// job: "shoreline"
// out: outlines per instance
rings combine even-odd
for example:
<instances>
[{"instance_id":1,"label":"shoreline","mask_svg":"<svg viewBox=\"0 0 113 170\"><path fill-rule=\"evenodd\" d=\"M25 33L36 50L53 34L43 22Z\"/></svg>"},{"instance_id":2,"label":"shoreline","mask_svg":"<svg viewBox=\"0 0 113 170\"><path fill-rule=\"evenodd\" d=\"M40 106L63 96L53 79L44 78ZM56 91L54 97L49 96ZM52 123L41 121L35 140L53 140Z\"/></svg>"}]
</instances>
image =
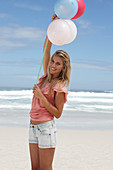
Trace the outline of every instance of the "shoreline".
<instances>
[{"instance_id":1,"label":"shoreline","mask_svg":"<svg viewBox=\"0 0 113 170\"><path fill-rule=\"evenodd\" d=\"M113 170L113 137L113 131L111 130L69 130L58 129L57 144L53 165L53 169L56 170L76 170L74 169L81 170ZM18 127L0 126L1 135L0 146L0 156L1 154L0 165L1 169L6 170L12 169L13 170L18 170L22 169L26 170L30 170L30 159L29 155L28 134L28 128Z\"/></svg>"},{"instance_id":2,"label":"shoreline","mask_svg":"<svg viewBox=\"0 0 113 170\"><path fill-rule=\"evenodd\" d=\"M113 113L93 113L84 112L66 111L64 110L61 117L57 120L56 118L55 121L58 129L66 129L83 130L113 130ZM20 110L12 109L8 110L6 109L2 109L4 110L0 110L0 115L1 119L0 120L0 126L10 126L25 127L25 128L29 127L30 118L29 115L29 110Z\"/></svg>"}]
</instances>

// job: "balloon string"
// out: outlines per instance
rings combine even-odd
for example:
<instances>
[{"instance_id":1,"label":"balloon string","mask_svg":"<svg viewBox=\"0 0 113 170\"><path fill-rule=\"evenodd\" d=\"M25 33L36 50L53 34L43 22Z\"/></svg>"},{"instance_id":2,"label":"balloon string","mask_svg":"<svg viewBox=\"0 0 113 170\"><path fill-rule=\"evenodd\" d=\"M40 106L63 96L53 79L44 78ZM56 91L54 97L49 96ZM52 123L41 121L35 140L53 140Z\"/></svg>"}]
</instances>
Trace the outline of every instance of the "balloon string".
<instances>
[{"instance_id":1,"label":"balloon string","mask_svg":"<svg viewBox=\"0 0 113 170\"><path fill-rule=\"evenodd\" d=\"M45 53L47 47L48 41L48 36L47 38L44 50L42 59L41 64L39 70L38 77L37 75L37 80L36 85L38 82L41 70L43 63L43 61Z\"/></svg>"}]
</instances>

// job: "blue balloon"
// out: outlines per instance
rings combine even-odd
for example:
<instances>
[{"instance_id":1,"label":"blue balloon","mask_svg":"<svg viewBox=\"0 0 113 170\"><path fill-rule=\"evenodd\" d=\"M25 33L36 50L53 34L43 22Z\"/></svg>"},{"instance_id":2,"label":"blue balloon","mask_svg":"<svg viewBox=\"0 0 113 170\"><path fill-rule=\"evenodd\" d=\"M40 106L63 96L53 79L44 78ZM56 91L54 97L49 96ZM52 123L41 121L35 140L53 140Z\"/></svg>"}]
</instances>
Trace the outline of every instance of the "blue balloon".
<instances>
[{"instance_id":1,"label":"blue balloon","mask_svg":"<svg viewBox=\"0 0 113 170\"><path fill-rule=\"evenodd\" d=\"M54 8L55 13L59 18L64 19L70 19L75 16L78 10L78 5L77 0L58 0L55 5Z\"/></svg>"}]
</instances>

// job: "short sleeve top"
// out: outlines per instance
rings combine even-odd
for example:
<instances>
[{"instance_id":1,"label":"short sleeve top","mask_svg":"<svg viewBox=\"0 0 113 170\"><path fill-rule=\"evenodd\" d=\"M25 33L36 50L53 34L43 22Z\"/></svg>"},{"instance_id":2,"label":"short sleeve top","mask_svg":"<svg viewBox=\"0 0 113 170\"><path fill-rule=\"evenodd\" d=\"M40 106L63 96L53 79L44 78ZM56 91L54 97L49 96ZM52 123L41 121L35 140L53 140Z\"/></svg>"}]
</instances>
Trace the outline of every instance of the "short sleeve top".
<instances>
[{"instance_id":1,"label":"short sleeve top","mask_svg":"<svg viewBox=\"0 0 113 170\"><path fill-rule=\"evenodd\" d=\"M31 120L38 121L48 121L53 119L54 117L44 106L42 102L34 95L33 94L32 104L31 108L30 115ZM42 86L41 90L43 94L52 105L55 106L55 101L54 96L55 92L64 92L65 96L65 99L64 101L66 104L68 92L65 86L61 87L60 87L58 83L53 87L51 95L49 95L49 87L50 83L48 82L46 83ZM44 80L47 75L46 73L44 76L43 76L39 79L39 83L37 85L39 86L43 80Z\"/></svg>"}]
</instances>

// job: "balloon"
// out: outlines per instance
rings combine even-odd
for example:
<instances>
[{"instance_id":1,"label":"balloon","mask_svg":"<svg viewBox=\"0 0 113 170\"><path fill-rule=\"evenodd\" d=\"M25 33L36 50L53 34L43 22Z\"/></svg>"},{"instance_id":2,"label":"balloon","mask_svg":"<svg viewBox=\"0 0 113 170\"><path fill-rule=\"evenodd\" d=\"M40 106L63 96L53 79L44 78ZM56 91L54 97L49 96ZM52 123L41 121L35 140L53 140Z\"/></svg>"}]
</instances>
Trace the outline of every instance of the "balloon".
<instances>
[{"instance_id":1,"label":"balloon","mask_svg":"<svg viewBox=\"0 0 113 170\"><path fill-rule=\"evenodd\" d=\"M71 42L76 38L77 34L77 28L73 21L69 20L64 20L69 24L71 31L71 35L68 41L69 44Z\"/></svg>"},{"instance_id":2,"label":"balloon","mask_svg":"<svg viewBox=\"0 0 113 170\"><path fill-rule=\"evenodd\" d=\"M78 10L74 17L70 19L76 19L82 16L85 10L85 4L84 0L77 0L78 4Z\"/></svg>"},{"instance_id":3,"label":"balloon","mask_svg":"<svg viewBox=\"0 0 113 170\"><path fill-rule=\"evenodd\" d=\"M67 44L70 39L71 34L71 30L69 25L66 21L61 19L56 19L58 20L54 20L53 23L52 21L48 27L47 32L48 38L53 44L58 45L62 45Z\"/></svg>"},{"instance_id":4,"label":"balloon","mask_svg":"<svg viewBox=\"0 0 113 170\"><path fill-rule=\"evenodd\" d=\"M55 13L59 18L64 19L70 19L77 13L78 9L78 5L77 0L58 0L55 5L54 8Z\"/></svg>"}]
</instances>

